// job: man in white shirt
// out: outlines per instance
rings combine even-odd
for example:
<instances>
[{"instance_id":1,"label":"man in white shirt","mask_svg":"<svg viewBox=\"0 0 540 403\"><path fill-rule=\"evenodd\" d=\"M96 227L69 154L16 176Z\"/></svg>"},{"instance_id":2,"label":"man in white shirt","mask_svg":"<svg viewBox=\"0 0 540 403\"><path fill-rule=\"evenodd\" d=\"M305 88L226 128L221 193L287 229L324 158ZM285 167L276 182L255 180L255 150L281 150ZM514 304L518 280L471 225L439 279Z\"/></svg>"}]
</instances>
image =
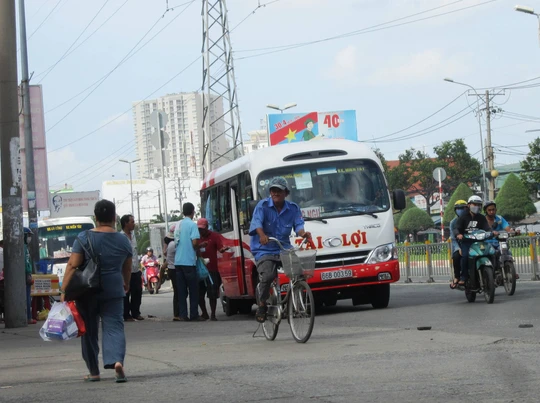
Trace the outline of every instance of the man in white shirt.
<instances>
[{"instance_id":1,"label":"man in white shirt","mask_svg":"<svg viewBox=\"0 0 540 403\"><path fill-rule=\"evenodd\" d=\"M140 266L138 261L135 257L132 261L132 270L130 282L130 288L124 299L124 321L131 322L137 320L144 320L140 312L140 308L142 300L142 282ZM122 229L122 233L127 237L130 242L132 249L132 254L134 257L138 256L137 249L137 244L134 231L135 225L134 216L129 214L121 217L120 221Z\"/></svg>"}]
</instances>

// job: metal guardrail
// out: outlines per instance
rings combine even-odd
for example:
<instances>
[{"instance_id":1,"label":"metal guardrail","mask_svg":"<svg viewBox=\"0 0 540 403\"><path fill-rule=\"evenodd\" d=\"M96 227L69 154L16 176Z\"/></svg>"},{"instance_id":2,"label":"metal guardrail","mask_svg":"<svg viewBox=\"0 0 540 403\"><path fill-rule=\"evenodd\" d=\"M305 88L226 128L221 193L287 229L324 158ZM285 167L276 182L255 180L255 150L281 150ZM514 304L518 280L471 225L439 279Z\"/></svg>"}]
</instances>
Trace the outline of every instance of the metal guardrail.
<instances>
[{"instance_id":1,"label":"metal guardrail","mask_svg":"<svg viewBox=\"0 0 540 403\"><path fill-rule=\"evenodd\" d=\"M406 282L412 282L412 278L425 278L427 282L435 282L434 277L445 277L451 279L453 276L453 269L451 259L451 245L449 241L444 243L432 243L408 245L400 245L397 247L400 266L400 276ZM540 280L540 236L522 237L509 238L508 244L513 257L516 270L522 279Z\"/></svg>"}]
</instances>

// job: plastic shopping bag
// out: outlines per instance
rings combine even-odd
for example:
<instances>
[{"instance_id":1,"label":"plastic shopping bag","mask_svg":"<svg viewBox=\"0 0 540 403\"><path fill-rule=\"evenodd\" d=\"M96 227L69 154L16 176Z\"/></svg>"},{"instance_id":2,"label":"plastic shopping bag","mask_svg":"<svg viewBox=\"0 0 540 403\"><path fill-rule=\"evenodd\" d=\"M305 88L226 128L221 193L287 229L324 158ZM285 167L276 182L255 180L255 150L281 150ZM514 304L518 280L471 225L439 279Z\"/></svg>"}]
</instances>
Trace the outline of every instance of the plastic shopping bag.
<instances>
[{"instance_id":1,"label":"plastic shopping bag","mask_svg":"<svg viewBox=\"0 0 540 403\"><path fill-rule=\"evenodd\" d=\"M39 332L42 339L46 341L61 340L69 340L78 337L79 330L75 321L75 319L67 303L55 302L50 311L47 319Z\"/></svg>"},{"instance_id":2,"label":"plastic shopping bag","mask_svg":"<svg viewBox=\"0 0 540 403\"><path fill-rule=\"evenodd\" d=\"M74 318L74 320L78 328L78 336L76 337L80 337L86 333L86 328L85 323L76 306L76 305L75 301L69 301L68 300L67 305L71 311Z\"/></svg>"}]
</instances>

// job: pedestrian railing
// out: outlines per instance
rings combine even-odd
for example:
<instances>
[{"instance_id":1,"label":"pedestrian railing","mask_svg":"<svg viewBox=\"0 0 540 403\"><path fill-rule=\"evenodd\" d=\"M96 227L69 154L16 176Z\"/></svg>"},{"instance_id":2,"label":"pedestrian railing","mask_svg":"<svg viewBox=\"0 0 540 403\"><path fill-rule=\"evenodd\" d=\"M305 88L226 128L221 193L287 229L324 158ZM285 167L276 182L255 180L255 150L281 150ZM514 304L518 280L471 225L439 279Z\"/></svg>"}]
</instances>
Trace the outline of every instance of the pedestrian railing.
<instances>
[{"instance_id":1,"label":"pedestrian railing","mask_svg":"<svg viewBox=\"0 0 540 403\"><path fill-rule=\"evenodd\" d=\"M406 282L412 282L414 277L415 281L423 280L430 282L434 282L436 278L446 278L451 279L453 276L453 270L451 258L451 242L439 243L428 243L422 244L406 244L397 246L400 266L400 278ZM516 270L522 279L540 280L540 263L539 259L540 253L540 237L536 236L521 236L508 239L509 247L513 257Z\"/></svg>"}]
</instances>

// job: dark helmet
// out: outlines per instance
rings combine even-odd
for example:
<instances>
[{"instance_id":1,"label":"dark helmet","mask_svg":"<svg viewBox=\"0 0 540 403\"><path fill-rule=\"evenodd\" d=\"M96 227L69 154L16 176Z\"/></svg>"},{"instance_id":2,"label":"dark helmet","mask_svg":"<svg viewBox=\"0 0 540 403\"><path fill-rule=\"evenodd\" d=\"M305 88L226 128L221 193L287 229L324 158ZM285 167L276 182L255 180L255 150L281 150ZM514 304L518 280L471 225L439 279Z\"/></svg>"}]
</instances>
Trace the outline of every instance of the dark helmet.
<instances>
[{"instance_id":1,"label":"dark helmet","mask_svg":"<svg viewBox=\"0 0 540 403\"><path fill-rule=\"evenodd\" d=\"M494 206L495 208L497 207L495 202L490 200L491 201L487 201L484 205L483 208L484 214L489 206Z\"/></svg>"},{"instance_id":2,"label":"dark helmet","mask_svg":"<svg viewBox=\"0 0 540 403\"><path fill-rule=\"evenodd\" d=\"M153 249L151 247L147 247L146 251L148 252L152 252L153 254Z\"/></svg>"}]
</instances>

